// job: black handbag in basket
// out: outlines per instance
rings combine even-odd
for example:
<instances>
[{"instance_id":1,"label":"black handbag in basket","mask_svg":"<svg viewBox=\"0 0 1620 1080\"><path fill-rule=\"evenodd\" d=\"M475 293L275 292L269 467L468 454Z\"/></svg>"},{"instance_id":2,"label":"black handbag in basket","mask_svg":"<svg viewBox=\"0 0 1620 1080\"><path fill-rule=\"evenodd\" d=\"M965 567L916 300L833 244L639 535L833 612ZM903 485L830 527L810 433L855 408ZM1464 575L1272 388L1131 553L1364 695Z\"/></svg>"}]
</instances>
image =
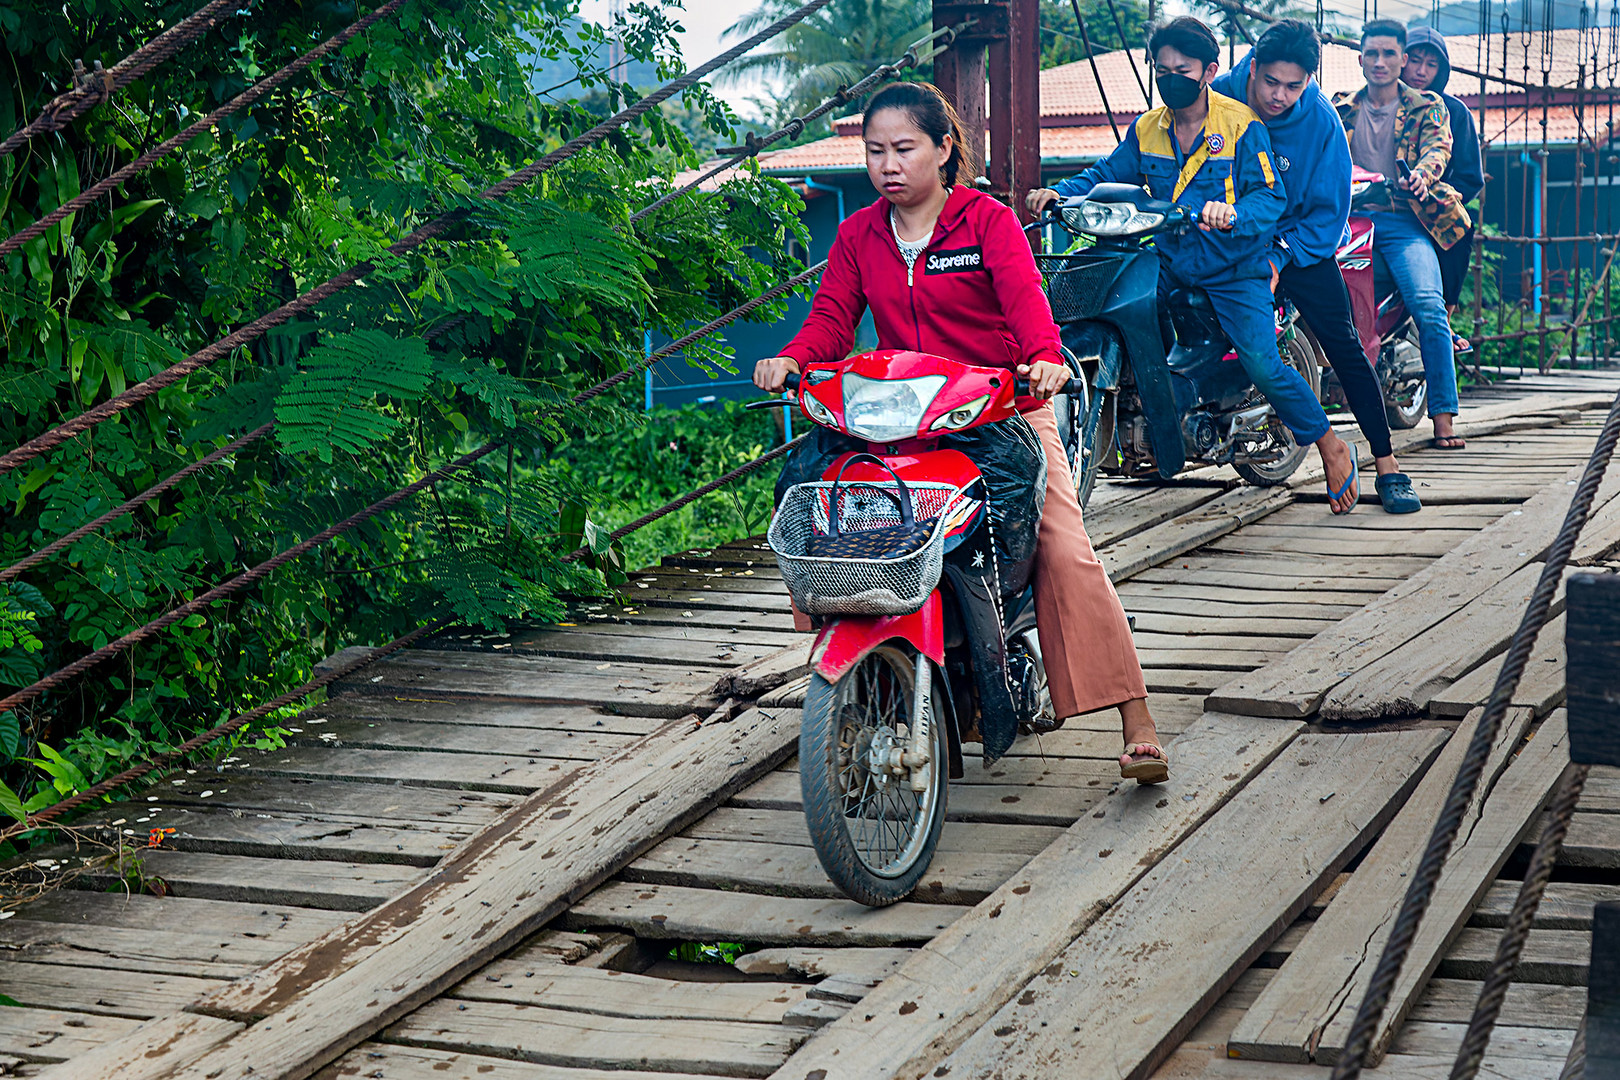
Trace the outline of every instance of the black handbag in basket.
<instances>
[{"instance_id":1,"label":"black handbag in basket","mask_svg":"<svg viewBox=\"0 0 1620 1080\"><path fill-rule=\"evenodd\" d=\"M811 535L807 545L806 555L824 558L897 559L913 554L923 547L932 536L937 519L932 518L921 522L915 521L910 494L905 484L887 463L870 453L857 453L848 458L841 467L829 491L828 530L826 535ZM898 490L881 487L860 480L851 484L865 483L896 502L902 521L900 525L864 530L839 532L838 511L842 478L845 469L858 459L875 463L889 472Z\"/></svg>"}]
</instances>

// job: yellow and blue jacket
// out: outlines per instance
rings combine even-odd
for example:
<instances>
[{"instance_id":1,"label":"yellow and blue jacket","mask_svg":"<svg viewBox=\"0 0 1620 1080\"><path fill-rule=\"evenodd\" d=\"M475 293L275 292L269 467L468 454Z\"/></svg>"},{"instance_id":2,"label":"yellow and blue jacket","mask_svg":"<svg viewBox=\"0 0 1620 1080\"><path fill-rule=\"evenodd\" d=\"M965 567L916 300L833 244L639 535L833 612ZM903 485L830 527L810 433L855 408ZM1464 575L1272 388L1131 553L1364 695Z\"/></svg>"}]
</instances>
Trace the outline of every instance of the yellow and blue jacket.
<instances>
[{"instance_id":1,"label":"yellow and blue jacket","mask_svg":"<svg viewBox=\"0 0 1620 1080\"><path fill-rule=\"evenodd\" d=\"M1276 225L1286 205L1284 188L1273 167L1271 147L1266 127L1246 104L1210 90L1208 118L1193 152L1184 156L1173 135L1171 110L1163 105L1140 116L1117 148L1105 159L1077 175L1053 186L1063 197L1083 196L1101 182L1142 184L1154 198L1173 202L1196 213L1209 201L1223 201L1237 207L1234 229L1225 233L1194 228L1182 235L1160 234L1154 244L1178 278L1194 284L1270 277L1269 251Z\"/></svg>"}]
</instances>

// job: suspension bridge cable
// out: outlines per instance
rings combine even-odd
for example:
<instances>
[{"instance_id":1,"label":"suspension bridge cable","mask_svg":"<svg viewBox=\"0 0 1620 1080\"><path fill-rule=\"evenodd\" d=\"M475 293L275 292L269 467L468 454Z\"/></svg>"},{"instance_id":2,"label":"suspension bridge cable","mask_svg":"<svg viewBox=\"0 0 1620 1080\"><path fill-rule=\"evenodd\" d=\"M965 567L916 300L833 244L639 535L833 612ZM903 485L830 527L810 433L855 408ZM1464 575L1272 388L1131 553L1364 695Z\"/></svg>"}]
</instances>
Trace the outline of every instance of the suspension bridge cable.
<instances>
[{"instance_id":1,"label":"suspension bridge cable","mask_svg":"<svg viewBox=\"0 0 1620 1080\"><path fill-rule=\"evenodd\" d=\"M234 114L249 106L318 61L339 49L381 19L394 13L405 0L389 0L385 4L297 58L273 74L261 80L168 140L148 150L121 168L61 205L39 220L0 243L0 256L10 254L60 221L92 204L104 195Z\"/></svg>"},{"instance_id":2,"label":"suspension bridge cable","mask_svg":"<svg viewBox=\"0 0 1620 1080\"><path fill-rule=\"evenodd\" d=\"M1539 634L1545 624L1562 577L1620 437L1620 399L1617 395L1580 479L1560 529L1549 550L1530 602L1513 636L1484 713L1474 731L1426 847L1412 877L1384 948L1358 1009L1344 1049L1331 1074L1333 1080L1355 1080L1360 1077L1392 990L1408 955L1482 775L1503 720Z\"/></svg>"},{"instance_id":3,"label":"suspension bridge cable","mask_svg":"<svg viewBox=\"0 0 1620 1080\"><path fill-rule=\"evenodd\" d=\"M758 469L764 465L784 455L810 438L809 432L779 446L623 526L609 533L609 543L616 542L625 536L677 511L728 484ZM591 553L589 548L581 547L564 557L563 562L573 562Z\"/></svg>"},{"instance_id":4,"label":"suspension bridge cable","mask_svg":"<svg viewBox=\"0 0 1620 1080\"><path fill-rule=\"evenodd\" d=\"M272 420L157 482L113 509L63 536L0 572L0 582L9 581L75 542L132 512L139 507L161 496L180 482L238 452L269 434L277 424ZM462 314L426 332L422 337L423 342L429 342L464 322L468 316Z\"/></svg>"},{"instance_id":5,"label":"suspension bridge cable","mask_svg":"<svg viewBox=\"0 0 1620 1080\"><path fill-rule=\"evenodd\" d=\"M911 44L901 58L880 66L853 85L845 86L804 115L796 118L761 139L750 132L743 145L728 158L709 168L693 180L671 191L631 216L629 220L634 224L710 179L761 153L783 138L797 138L809 123L860 97L877 82L927 62L947 50L961 31L978 21L972 15L956 25L940 28Z\"/></svg>"},{"instance_id":6,"label":"suspension bridge cable","mask_svg":"<svg viewBox=\"0 0 1620 1080\"><path fill-rule=\"evenodd\" d=\"M34 682L0 700L0 712L11 709L67 682L83 672L145 640L181 620L208 608L216 601L250 588L275 570L390 509L406 499L466 469L506 443L497 439L469 452L293 546ZM657 362L791 291L825 269L825 261L798 274L688 334L632 366L573 396L568 403L570 407L589 401ZM540 415L561 410L565 406L556 406Z\"/></svg>"},{"instance_id":7,"label":"suspension bridge cable","mask_svg":"<svg viewBox=\"0 0 1620 1080\"><path fill-rule=\"evenodd\" d=\"M176 364L0 456L0 476L7 473L217 361L364 278L376 268L369 259L346 270L196 352ZM809 0L805 4L734 47L672 81L536 161L478 193L476 199L501 199L656 107L709 74L825 7L832 0ZM470 215L472 209L463 207L438 216L386 248L388 255L401 256L451 229Z\"/></svg>"},{"instance_id":8,"label":"suspension bridge cable","mask_svg":"<svg viewBox=\"0 0 1620 1080\"><path fill-rule=\"evenodd\" d=\"M109 68L84 72L81 65L75 72L74 86L49 102L37 117L0 142L0 157L9 155L37 134L59 131L102 101L153 70L210 29L220 15L228 10L246 6L241 0L211 0L208 4L160 34Z\"/></svg>"},{"instance_id":9,"label":"suspension bridge cable","mask_svg":"<svg viewBox=\"0 0 1620 1080\"><path fill-rule=\"evenodd\" d=\"M440 618L346 662L248 712L240 714L186 741L176 748L106 779L60 802L27 815L27 821L5 827L0 833L1 843L83 806L167 765L179 762L191 753L315 692L334 682L411 645L449 623L449 618Z\"/></svg>"}]
</instances>

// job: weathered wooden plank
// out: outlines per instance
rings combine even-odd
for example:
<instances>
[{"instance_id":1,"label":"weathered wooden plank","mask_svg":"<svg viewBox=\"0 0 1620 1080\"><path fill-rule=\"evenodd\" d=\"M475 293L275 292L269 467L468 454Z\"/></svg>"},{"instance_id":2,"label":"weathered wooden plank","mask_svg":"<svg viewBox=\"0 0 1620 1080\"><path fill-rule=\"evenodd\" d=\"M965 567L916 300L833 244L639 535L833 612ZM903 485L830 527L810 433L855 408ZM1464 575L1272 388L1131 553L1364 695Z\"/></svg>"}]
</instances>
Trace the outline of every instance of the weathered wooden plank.
<instances>
[{"instance_id":1,"label":"weathered wooden plank","mask_svg":"<svg viewBox=\"0 0 1620 1080\"><path fill-rule=\"evenodd\" d=\"M1413 797L1349 880L1235 1032L1230 1047L1247 1059L1336 1062L1409 883L1483 710L1470 715ZM1531 718L1528 710L1517 710L1505 720L1487 766L1368 1053L1374 1063L1386 1050L1444 952L1511 853L1567 763L1567 742L1560 713L1548 721L1516 759L1513 755Z\"/></svg>"},{"instance_id":2,"label":"weathered wooden plank","mask_svg":"<svg viewBox=\"0 0 1620 1080\"><path fill-rule=\"evenodd\" d=\"M0 925L0 951L10 960L49 965L115 969L156 974L229 979L248 974L316 935L317 931L262 940L251 933L205 933L169 928L169 924L155 923L151 927L136 928L90 924L69 924L14 918Z\"/></svg>"},{"instance_id":3,"label":"weathered wooden plank","mask_svg":"<svg viewBox=\"0 0 1620 1080\"><path fill-rule=\"evenodd\" d=\"M934 939L865 999L860 1014L823 1030L777 1074L783 1080L796 1080L820 1067L832 1070L840 1062L860 1061L865 1076L922 1075L963 1042L982 1019L1000 1007L1184 837L1210 816L1297 734L1299 724L1208 715L1176 740L1172 786L1164 789L1125 785L1099 806L1100 817L1084 817L985 901ZM869 1013L885 1018L879 1027L859 1019Z\"/></svg>"},{"instance_id":4,"label":"weathered wooden plank","mask_svg":"<svg viewBox=\"0 0 1620 1080\"><path fill-rule=\"evenodd\" d=\"M1086 1060L1090 1077L1148 1076L1251 962L1394 812L1441 741L1436 732L1407 731L1361 735L1304 735L1178 848L1176 856L1159 862L1106 913L1027 984L1025 992L990 1016L941 1066L958 1075L1048 1077L1059 1074L1067 1061ZM1325 815L1320 808L1331 799L1337 809Z\"/></svg>"},{"instance_id":5,"label":"weathered wooden plank","mask_svg":"<svg viewBox=\"0 0 1620 1080\"><path fill-rule=\"evenodd\" d=\"M377 782L526 794L553 783L583 762L576 760L519 755L373 750L358 747L290 746L282 750L262 752L244 751L240 753L253 774Z\"/></svg>"},{"instance_id":6,"label":"weathered wooden plank","mask_svg":"<svg viewBox=\"0 0 1620 1080\"><path fill-rule=\"evenodd\" d=\"M803 984L770 982L701 982L672 980L624 972L571 967L560 963L538 964L532 959L518 957L499 960L476 973L446 995L454 999L504 1002L609 1016L649 1019L721 1020L738 1022L779 1023L787 1009L806 997Z\"/></svg>"},{"instance_id":7,"label":"weathered wooden plank","mask_svg":"<svg viewBox=\"0 0 1620 1080\"><path fill-rule=\"evenodd\" d=\"M888 947L924 943L955 920L966 908L905 902L879 909L867 908L848 900L769 898L756 895L675 886L641 885L616 881L597 889L570 909L563 924L578 929L614 926L647 938L702 941L738 940L762 944L864 946Z\"/></svg>"},{"instance_id":8,"label":"weathered wooden plank","mask_svg":"<svg viewBox=\"0 0 1620 1080\"><path fill-rule=\"evenodd\" d=\"M291 726L298 729L288 741L293 745L345 747L398 751L441 752L579 761L593 760L641 737L642 733L617 733L600 730L562 730L393 720L355 718L316 725L297 721Z\"/></svg>"},{"instance_id":9,"label":"weathered wooden plank","mask_svg":"<svg viewBox=\"0 0 1620 1080\"><path fill-rule=\"evenodd\" d=\"M840 898L844 893L829 880L813 848L744 840L679 837L663 842L620 873L622 881L710 888L760 893L773 896ZM936 852L928 870L909 898L915 902L972 905L986 897L1028 860L1028 855L972 851L940 851Z\"/></svg>"},{"instance_id":10,"label":"weathered wooden plank","mask_svg":"<svg viewBox=\"0 0 1620 1080\"><path fill-rule=\"evenodd\" d=\"M714 810L681 834L686 837L716 840L744 840L809 847L811 842L803 813L722 806ZM1062 829L1053 826L947 822L942 829L938 851L993 852L1028 855L1038 854L1062 833ZM0 927L0 941L5 940Z\"/></svg>"},{"instance_id":11,"label":"weathered wooden plank","mask_svg":"<svg viewBox=\"0 0 1620 1080\"><path fill-rule=\"evenodd\" d=\"M555 1066L423 1047L368 1042L362 1044L317 1074L316 1080L351 1080L355 1078L381 1076L391 1080L699 1080L693 1074L626 1070L608 1071Z\"/></svg>"},{"instance_id":12,"label":"weathered wooden plank","mask_svg":"<svg viewBox=\"0 0 1620 1080\"><path fill-rule=\"evenodd\" d=\"M698 666L731 666L754 661L772 651L774 647L750 641L741 635L735 635L726 640L699 640L661 635L596 634L585 627L531 636L522 646L513 645L512 656L564 657L597 662L611 661L616 665L626 662L651 665ZM786 589L772 590L786 600Z\"/></svg>"},{"instance_id":13,"label":"weathered wooden plank","mask_svg":"<svg viewBox=\"0 0 1620 1080\"><path fill-rule=\"evenodd\" d=\"M1367 720L1420 714L1426 710L1430 698L1487 659L1502 652L1515 631L1543 570L1540 563L1532 563L1513 573L1461 607L1432 632L1412 640L1361 669L1326 693L1319 706L1320 715L1327 720ZM1561 610L1562 592L1554 602Z\"/></svg>"},{"instance_id":14,"label":"weathered wooden plank","mask_svg":"<svg viewBox=\"0 0 1620 1080\"><path fill-rule=\"evenodd\" d=\"M467 724L477 726L644 735L660 724L656 718L623 716L585 705L560 705L481 702L473 709L466 700L435 699L428 695L382 695L342 694L303 710L293 722L310 730L323 724L346 720L418 721L436 724Z\"/></svg>"},{"instance_id":15,"label":"weathered wooden plank","mask_svg":"<svg viewBox=\"0 0 1620 1080\"><path fill-rule=\"evenodd\" d=\"M1349 562L1328 556L1288 555L1275 557L1258 566L1248 557L1198 551L1134 576L1130 584L1134 588L1157 583L1187 582L1217 586L1304 590L1313 592L1325 587L1341 590L1383 592L1391 585L1428 565L1431 559L1382 557Z\"/></svg>"},{"instance_id":16,"label":"weathered wooden plank","mask_svg":"<svg viewBox=\"0 0 1620 1080\"><path fill-rule=\"evenodd\" d=\"M1338 535L1315 536L1305 535L1270 536L1251 534L1246 530L1218 539L1207 546L1210 551L1261 557L1273 553L1312 553L1350 558L1418 555L1439 558L1472 533L1462 530L1429 530L1409 538L1390 533L1364 538L1347 539Z\"/></svg>"},{"instance_id":17,"label":"weathered wooden plank","mask_svg":"<svg viewBox=\"0 0 1620 1080\"><path fill-rule=\"evenodd\" d=\"M767 1076L808 1033L802 1030L775 1025L700 1021L652 1021L600 1016L490 1002L455 1002L438 999L391 1026L383 1037L388 1042L491 1055L558 1066L688 1072L726 1076Z\"/></svg>"},{"instance_id":18,"label":"weathered wooden plank","mask_svg":"<svg viewBox=\"0 0 1620 1080\"><path fill-rule=\"evenodd\" d=\"M1620 869L1620 815L1605 813L1589 813L1578 811L1572 819L1557 865L1602 870ZM1525 860L1541 833L1542 821L1538 820L1522 842L1516 856Z\"/></svg>"},{"instance_id":19,"label":"weathered wooden plank","mask_svg":"<svg viewBox=\"0 0 1620 1080\"><path fill-rule=\"evenodd\" d=\"M1305 716L1314 712L1323 698L1340 682L1434 627L1475 598L1539 557L1559 526L1574 491L1574 474L1547 487L1523 506L1523 513L1509 514L1468 539L1429 568L1393 588L1370 605L1273 664L1222 686L1208 701L1208 707L1262 715ZM1620 476L1598 492L1604 503L1620 488Z\"/></svg>"},{"instance_id":20,"label":"weathered wooden plank","mask_svg":"<svg viewBox=\"0 0 1620 1080\"><path fill-rule=\"evenodd\" d=\"M646 715L680 716L696 709L706 689L702 679L691 676L684 682L672 683L666 666L623 662L601 671L593 661L553 657L511 656L460 651L412 650L399 653L333 684L338 690L364 694L396 694L403 690L446 697L528 703L611 705L617 711L641 710ZM323 662L322 669L345 662L353 650L346 650ZM706 683L710 685L727 665L714 665Z\"/></svg>"},{"instance_id":21,"label":"weathered wooden plank","mask_svg":"<svg viewBox=\"0 0 1620 1080\"><path fill-rule=\"evenodd\" d=\"M177 1011L196 998L222 984L222 980L112 969L7 961L0 961L0 985L8 996L26 1006L144 1019Z\"/></svg>"},{"instance_id":22,"label":"weathered wooden plank","mask_svg":"<svg viewBox=\"0 0 1620 1080\"><path fill-rule=\"evenodd\" d=\"M812 979L846 977L875 982L881 981L913 955L914 950L903 948L830 948L785 947L764 949L744 954L735 961L736 970L752 976L794 976Z\"/></svg>"},{"instance_id":23,"label":"weathered wooden plank","mask_svg":"<svg viewBox=\"0 0 1620 1080\"><path fill-rule=\"evenodd\" d=\"M1225 614L1274 615L1284 617L1307 613L1324 605L1342 606L1350 611L1358 610L1367 600L1361 591L1335 592L1330 581L1328 588L1315 590L1308 596L1301 596L1299 590L1247 586L1218 586L1184 581L1146 583L1126 582L1118 589L1119 594L1128 606L1157 597L1241 605L1244 607L1208 609L1214 613ZM1270 605L1284 605L1280 610ZM1170 611L1184 610L1170 607Z\"/></svg>"},{"instance_id":24,"label":"weathered wooden plank","mask_svg":"<svg viewBox=\"0 0 1620 1080\"><path fill-rule=\"evenodd\" d=\"M1228 617L1214 624L1208 617L1134 610L1132 614L1137 632L1161 634L1200 634L1212 636L1216 633L1226 638L1256 637L1302 639L1308 638L1332 625L1333 619L1321 618Z\"/></svg>"},{"instance_id":25,"label":"weathered wooden plank","mask_svg":"<svg viewBox=\"0 0 1620 1080\"><path fill-rule=\"evenodd\" d=\"M1539 718L1563 703L1565 695L1564 648L1565 614L1559 613L1547 622L1541 631L1521 679L1512 696L1511 705L1531 708ZM1428 709L1434 716L1462 716L1474 708L1487 702L1502 666L1500 661L1493 657L1429 699Z\"/></svg>"},{"instance_id":26,"label":"weathered wooden plank","mask_svg":"<svg viewBox=\"0 0 1620 1080\"><path fill-rule=\"evenodd\" d=\"M91 927L117 927L135 930L158 927L182 928L187 933L215 935L241 935L260 941L277 943L284 949L318 935L342 923L345 917L335 912L300 907L242 903L124 893L113 895L64 890L49 893L17 909L13 919L0 924L0 941L12 940L4 936L9 930L31 921Z\"/></svg>"},{"instance_id":27,"label":"weathered wooden plank","mask_svg":"<svg viewBox=\"0 0 1620 1080\"><path fill-rule=\"evenodd\" d=\"M1542 1028L1514 1028L1499 1024L1492 1032L1491 1047L1504 1058L1549 1060L1561 1064L1571 1045L1573 1031ZM1405 1026L1392 1050L1397 1053L1424 1056L1455 1055L1460 1048L1467 1024L1438 1024L1412 1021Z\"/></svg>"},{"instance_id":28,"label":"weathered wooden plank","mask_svg":"<svg viewBox=\"0 0 1620 1080\"><path fill-rule=\"evenodd\" d=\"M1108 781L1100 777L1086 782L1084 786L1023 784L967 784L954 781L947 801L947 821L1056 826L1064 828L1086 812L1118 779L1115 765L1115 781ZM802 812L799 777L794 772L780 771L771 774L733 798L730 805L747 808ZM970 774L979 766L970 760L966 769Z\"/></svg>"},{"instance_id":29,"label":"weathered wooden plank","mask_svg":"<svg viewBox=\"0 0 1620 1080\"><path fill-rule=\"evenodd\" d=\"M1533 927L1548 929L1591 929L1594 904L1601 902L1620 901L1620 885L1559 881L1551 881L1548 885L1536 913ZM1520 882L1509 879L1494 882L1476 907L1470 919L1470 926L1500 928L1504 926L1520 889Z\"/></svg>"},{"instance_id":30,"label":"weathered wooden plank","mask_svg":"<svg viewBox=\"0 0 1620 1080\"><path fill-rule=\"evenodd\" d=\"M366 915L194 1004L195 1011L244 1019L273 1016L273 1022L255 1024L216 1049L181 1040L169 1043L156 1057L123 1060L129 1076L228 1077L303 1077L457 982L557 915L576 895L604 879L670 829L681 827L788 753L797 735L797 725L748 712L730 722L693 730L690 722L672 721L635 746L588 765L510 811L447 858L431 875Z\"/></svg>"},{"instance_id":31,"label":"weathered wooden plank","mask_svg":"<svg viewBox=\"0 0 1620 1080\"><path fill-rule=\"evenodd\" d=\"M51 1070L58 1075L88 1078L114 1076L113 1072L81 1071L79 1063L109 1042L131 1038L143 1027L138 1022L127 1018L67 1011L29 1008L0 1008L0 1054L30 1062L60 1062L73 1059L72 1071ZM210 1018L188 1017L179 1021L194 1038L217 1040L228 1035L236 1025ZM149 1040L145 1045L149 1049L153 1044Z\"/></svg>"},{"instance_id":32,"label":"weathered wooden plank","mask_svg":"<svg viewBox=\"0 0 1620 1080\"><path fill-rule=\"evenodd\" d=\"M770 690L808 674L811 642L807 635L798 641L764 655L720 677L715 684L714 692L717 697L735 696L740 699L753 699Z\"/></svg>"},{"instance_id":33,"label":"weathered wooden plank","mask_svg":"<svg viewBox=\"0 0 1620 1080\"><path fill-rule=\"evenodd\" d=\"M311 815L248 813L218 805L195 810L185 807L171 808L168 813L154 814L152 805L123 805L98 812L78 823L84 828L125 818L135 829L161 827L177 830L164 838L162 846L176 850L273 858L317 859L327 861L397 863L421 867L430 866L474 831L472 826L453 827L435 823L402 822L397 827L374 822L335 821Z\"/></svg>"},{"instance_id":34,"label":"weathered wooden plank","mask_svg":"<svg viewBox=\"0 0 1620 1080\"><path fill-rule=\"evenodd\" d=\"M368 910L420 881L428 871L410 865L257 858L158 849L142 852L143 873L161 878L177 897L326 908L337 911L359 912ZM75 879L74 887L102 890L120 880L111 869L94 869Z\"/></svg>"},{"instance_id":35,"label":"weathered wooden plank","mask_svg":"<svg viewBox=\"0 0 1620 1080\"><path fill-rule=\"evenodd\" d=\"M1591 951L1592 935L1590 930L1532 929L1527 936L1524 951L1512 974L1514 982L1548 984L1579 988L1586 984ZM1481 980L1486 977L1494 960L1502 930L1470 927L1460 931L1448 947L1437 969L1440 976L1457 979Z\"/></svg>"},{"instance_id":36,"label":"weathered wooden plank","mask_svg":"<svg viewBox=\"0 0 1620 1080\"><path fill-rule=\"evenodd\" d=\"M519 800L509 793L405 785L387 782L353 782L247 775L228 765L229 773L201 773L182 787L162 783L137 794L127 810L147 809L165 813L181 807L204 808L216 807L222 790L231 809L249 812L317 814L332 822L387 823L400 819L438 824L450 827L483 826ZM215 794L203 799L202 791L211 791Z\"/></svg>"},{"instance_id":37,"label":"weathered wooden plank","mask_svg":"<svg viewBox=\"0 0 1620 1080\"><path fill-rule=\"evenodd\" d=\"M1135 534L1101 551L1099 555L1112 580L1121 581L1141 571L1211 542L1245 525L1260 519L1292 502L1292 493L1287 487L1271 488L1242 487L1225 493L1186 514Z\"/></svg>"},{"instance_id":38,"label":"weathered wooden plank","mask_svg":"<svg viewBox=\"0 0 1620 1080\"><path fill-rule=\"evenodd\" d=\"M1545 1027L1559 1029L1572 1029L1578 1025L1585 1011L1586 995L1584 987L1573 985L1555 985L1517 980L1508 987L1498 1022L1507 1027ZM1414 1021L1440 1023L1469 1023L1483 985L1480 981L1443 978L1430 979L1410 1018Z\"/></svg>"}]
</instances>

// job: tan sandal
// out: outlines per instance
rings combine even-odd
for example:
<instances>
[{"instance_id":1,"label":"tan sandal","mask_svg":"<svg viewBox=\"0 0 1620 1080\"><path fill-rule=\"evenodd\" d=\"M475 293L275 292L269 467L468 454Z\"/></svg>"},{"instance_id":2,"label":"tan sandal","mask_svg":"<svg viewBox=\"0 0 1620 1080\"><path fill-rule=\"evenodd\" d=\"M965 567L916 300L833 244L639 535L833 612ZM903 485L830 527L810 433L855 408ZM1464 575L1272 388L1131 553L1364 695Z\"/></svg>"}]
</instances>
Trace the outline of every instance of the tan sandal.
<instances>
[{"instance_id":1,"label":"tan sandal","mask_svg":"<svg viewBox=\"0 0 1620 1080\"><path fill-rule=\"evenodd\" d=\"M1120 774L1123 779L1135 779L1140 785L1151 785L1165 782L1169 775L1167 752L1156 743L1139 742L1129 744L1121 756L1130 760L1121 765Z\"/></svg>"}]
</instances>

